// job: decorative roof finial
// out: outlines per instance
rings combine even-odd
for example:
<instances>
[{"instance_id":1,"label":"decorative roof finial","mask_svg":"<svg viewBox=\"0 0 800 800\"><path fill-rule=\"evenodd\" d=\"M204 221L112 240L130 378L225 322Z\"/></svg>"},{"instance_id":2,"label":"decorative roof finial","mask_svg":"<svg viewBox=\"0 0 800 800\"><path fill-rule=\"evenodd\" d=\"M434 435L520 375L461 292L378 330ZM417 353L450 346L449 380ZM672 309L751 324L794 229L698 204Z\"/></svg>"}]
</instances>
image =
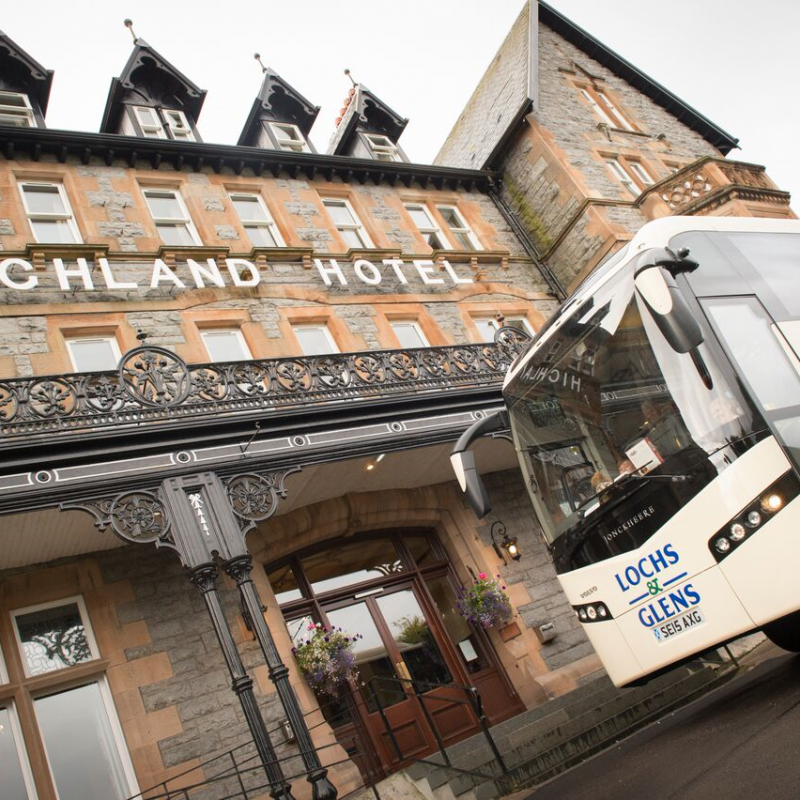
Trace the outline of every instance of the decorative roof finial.
<instances>
[{"instance_id":1,"label":"decorative roof finial","mask_svg":"<svg viewBox=\"0 0 800 800\"><path fill-rule=\"evenodd\" d=\"M254 55L254 59L258 62L261 68L262 72L262 74L267 72L267 68L262 62L260 53L255 53Z\"/></svg>"},{"instance_id":2,"label":"decorative roof finial","mask_svg":"<svg viewBox=\"0 0 800 800\"><path fill-rule=\"evenodd\" d=\"M349 68L344 69L344 73L350 80L354 88L358 85L357 84L355 80L354 80L352 76Z\"/></svg>"},{"instance_id":3,"label":"decorative roof finial","mask_svg":"<svg viewBox=\"0 0 800 800\"><path fill-rule=\"evenodd\" d=\"M124 25L129 29L133 39L134 44L137 44L139 40L134 31L133 26L133 21L129 18L124 19Z\"/></svg>"}]
</instances>

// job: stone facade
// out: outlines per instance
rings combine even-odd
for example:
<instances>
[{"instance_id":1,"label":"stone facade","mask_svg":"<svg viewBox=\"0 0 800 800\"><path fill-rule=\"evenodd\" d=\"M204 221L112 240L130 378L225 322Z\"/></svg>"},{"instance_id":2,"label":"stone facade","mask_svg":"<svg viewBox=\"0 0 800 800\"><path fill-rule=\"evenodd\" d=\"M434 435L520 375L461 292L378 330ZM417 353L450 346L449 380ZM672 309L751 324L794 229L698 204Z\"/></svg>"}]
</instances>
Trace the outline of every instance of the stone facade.
<instances>
[{"instance_id":1,"label":"stone facade","mask_svg":"<svg viewBox=\"0 0 800 800\"><path fill-rule=\"evenodd\" d=\"M707 159L722 160L723 152L684 120L620 76L616 54L601 63L553 28L559 16L532 1L526 4L438 154L435 163L480 168L489 166L502 172L501 192L527 231L541 260L549 265L564 286L571 289L605 257L633 235L648 220L674 213L710 213L793 218L788 195L772 183L757 165L743 165L735 179L709 184ZM669 181L674 175L680 187L694 184L702 170L702 193L728 186L700 211L682 198L679 204L669 203L676 191ZM527 97L531 110L523 121L510 120L509 110L518 111ZM624 180L608 166L611 158L628 177ZM603 105L608 99L614 110Z\"/></svg>"},{"instance_id":2,"label":"stone facade","mask_svg":"<svg viewBox=\"0 0 800 800\"><path fill-rule=\"evenodd\" d=\"M4 321L0 336L0 375L7 377L71 371L64 340L72 335L115 334L121 353L134 345L137 328L147 332L150 342L170 347L191 364L209 360L200 336L201 328L229 326L241 329L252 354L260 359L301 353L291 325L301 322L326 322L339 351L397 347L390 320L401 318L417 321L431 345L458 344L481 340L473 320L523 306L532 330L540 326L550 305L547 287L491 199L480 192L366 185L326 181L184 172L168 175L168 171L73 164L35 164L22 160L5 162L0 173L0 213L11 221L0 237L6 256L24 257L31 246L39 285L32 291L3 287ZM21 169L30 180L40 171L44 179L62 182L85 245L64 248L66 268L75 269L77 255L87 258L95 282L91 292L79 278L70 279L70 290L61 289L47 252L37 256L16 182ZM163 246L141 192L148 186L167 186L179 192L204 245L200 255ZM374 259L384 278L375 286L353 278L353 261L321 201L327 196L348 198L378 252L376 257L366 250L358 255ZM436 206L454 204L481 244L481 251L430 251L404 206L422 202L447 236L447 227ZM258 288L192 288L184 259L198 257L201 264L211 255L223 271L226 257L252 259L262 275ZM255 252L227 195L234 190L259 191L287 247ZM349 277L347 285L326 285L312 259L337 259ZM138 283L138 289L108 289L99 275L91 248L106 258L117 283ZM151 289L153 261L162 256L185 287L170 279ZM430 281L426 282L411 261L436 259ZM405 259L404 281L380 261L388 257ZM454 284L440 259L447 258L464 283ZM459 304L470 303L469 314ZM233 308L246 313L231 316Z\"/></svg>"}]
</instances>

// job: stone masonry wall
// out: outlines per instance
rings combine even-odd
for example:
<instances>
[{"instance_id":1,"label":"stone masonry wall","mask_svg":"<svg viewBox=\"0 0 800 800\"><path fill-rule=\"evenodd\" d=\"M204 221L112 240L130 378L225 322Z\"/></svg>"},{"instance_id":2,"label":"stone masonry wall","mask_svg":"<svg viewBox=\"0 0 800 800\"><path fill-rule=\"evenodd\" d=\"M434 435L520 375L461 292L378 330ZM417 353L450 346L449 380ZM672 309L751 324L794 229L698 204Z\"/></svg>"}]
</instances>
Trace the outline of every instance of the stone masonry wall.
<instances>
[{"instance_id":1,"label":"stone masonry wall","mask_svg":"<svg viewBox=\"0 0 800 800\"><path fill-rule=\"evenodd\" d=\"M144 621L151 640L146 644L127 649L125 654L130 670L136 670L137 660L160 653L168 656L172 668L170 676L141 686L139 690L145 713L149 714L170 707L176 708L183 730L159 741L158 745L166 770L197 758L202 760L221 751L229 750L249 740L250 736L237 698L230 686L231 681L201 594L189 581L177 558L147 547L126 546L97 556L104 581L129 580L135 598L117 607L117 615L121 624ZM219 580L218 586L225 611L245 665L251 675L254 667L265 663L256 641L243 641L241 626L236 623L241 614L237 592ZM254 681L254 691L269 730L273 730L285 716L275 693L264 694L258 681ZM294 749L284 745L277 748L281 757L295 753ZM281 734L273 734L272 739L276 747L284 740Z\"/></svg>"},{"instance_id":2,"label":"stone masonry wall","mask_svg":"<svg viewBox=\"0 0 800 800\"><path fill-rule=\"evenodd\" d=\"M240 328L254 358L294 357L302 352L292 330L295 324L326 324L340 352L398 347L390 322L399 318L417 321L431 346L483 341L472 319L503 313L527 316L532 329L538 328L553 305L545 283L491 198L475 190L453 190L326 181L322 176L309 180L173 170L165 164L159 171L116 165L57 163L43 158L41 162L5 161L0 168L0 217L10 221L0 229L4 255L35 264L36 289L28 290L0 285L0 378L73 372L65 341L76 336L115 335L121 353L136 345L136 330L147 332L149 343L171 348L191 364L210 360L200 333L205 328ZM63 254L51 248L38 255L16 182L19 169L30 179L40 169L44 181L62 181L83 241L79 253L65 245ZM455 205L484 249L448 255L456 274L473 282L456 284L440 262L433 269L434 283L426 283L413 265L414 260L430 260L433 255L405 208L405 203L423 203L447 236L447 227L436 205ZM161 243L141 190L148 185L169 186L181 195L204 246L195 256L191 249L175 252ZM360 254L350 255L321 200L328 196L348 198L377 251L371 260L382 273L381 283L373 286L356 279L353 262ZM228 196L234 190L259 192L287 246L255 253ZM202 265L211 257L226 277L226 287L196 287L184 260L193 257ZM232 286L225 267L226 256L254 262L262 280L256 288ZM70 289L60 287L52 262L59 254L68 269L76 269L78 256L86 258L94 286L90 291L77 276L69 279ZM327 286L312 259L318 257L326 264L337 259L349 282ZM160 256L176 277L151 286L154 260ZM139 284L134 288L109 288L96 260L105 256L117 284ZM403 281L381 259L400 255L405 265ZM7 280L20 282L32 274L16 263L10 267Z\"/></svg>"},{"instance_id":3,"label":"stone masonry wall","mask_svg":"<svg viewBox=\"0 0 800 800\"><path fill-rule=\"evenodd\" d=\"M493 507L484 525L479 528L479 533L484 544L491 545L490 530L493 521L500 520L505 525L510 536L516 537L522 557L519 561L511 561L499 570L509 587L520 582L526 589L530 602L517 608L526 625L534 626L547 622L554 622L557 637L552 641L541 646L540 654L549 668L554 671L594 652L581 627L576 615L561 589L549 554L519 470L488 474L484 479Z\"/></svg>"}]
</instances>

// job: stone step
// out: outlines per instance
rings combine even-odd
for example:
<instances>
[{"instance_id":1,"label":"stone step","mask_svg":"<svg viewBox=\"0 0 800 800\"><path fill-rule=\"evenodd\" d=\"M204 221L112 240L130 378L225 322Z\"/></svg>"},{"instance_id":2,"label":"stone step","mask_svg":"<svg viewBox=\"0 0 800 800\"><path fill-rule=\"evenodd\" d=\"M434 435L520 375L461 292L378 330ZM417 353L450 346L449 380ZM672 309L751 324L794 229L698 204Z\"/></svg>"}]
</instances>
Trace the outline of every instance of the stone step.
<instances>
[{"instance_id":1,"label":"stone step","mask_svg":"<svg viewBox=\"0 0 800 800\"><path fill-rule=\"evenodd\" d=\"M517 764L532 757L531 745L548 736L551 741L573 721L589 714L596 716L607 703L615 703L621 706L634 705L640 697L647 697L681 681L691 674L691 670L684 667L666 673L642 687L622 690L616 688L607 678L585 686L564 697L522 714L490 729L491 735L508 765ZM499 772L494 755L484 735L480 733L447 749L452 766L495 775ZM414 778L420 778L438 768L432 765L416 764L412 768ZM442 764L442 756L437 753L426 760Z\"/></svg>"},{"instance_id":2,"label":"stone step","mask_svg":"<svg viewBox=\"0 0 800 800\"><path fill-rule=\"evenodd\" d=\"M682 686L683 692L665 691L653 704L642 700L637 707L627 709L613 718L604 720L598 725L594 725L511 770L510 774L497 781L499 794L507 794L520 789L540 784L628 736L659 718L707 693L732 677L736 670L729 668L710 675L694 674L685 679Z\"/></svg>"},{"instance_id":3,"label":"stone step","mask_svg":"<svg viewBox=\"0 0 800 800\"><path fill-rule=\"evenodd\" d=\"M440 754L428 759L429 763L415 763L404 772L420 786L422 794L434 800L485 800L542 782L628 735L657 718L701 695L733 673L732 669L715 670L698 664L669 671L641 687L619 690L603 680L580 688L578 697L565 697L554 710L551 706L544 714L541 707L525 713L490 729L510 771L502 776L490 748L481 734L447 749L454 768L443 766ZM517 721L517 727L508 724Z\"/></svg>"}]
</instances>

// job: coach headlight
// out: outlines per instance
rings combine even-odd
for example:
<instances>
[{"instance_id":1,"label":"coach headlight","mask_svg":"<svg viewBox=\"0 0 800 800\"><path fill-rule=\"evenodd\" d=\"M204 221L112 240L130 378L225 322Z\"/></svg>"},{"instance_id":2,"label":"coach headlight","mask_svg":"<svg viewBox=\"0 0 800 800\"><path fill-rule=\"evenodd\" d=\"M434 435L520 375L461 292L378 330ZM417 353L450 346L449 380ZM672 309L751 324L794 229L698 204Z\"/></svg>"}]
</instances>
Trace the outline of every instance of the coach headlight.
<instances>
[{"instance_id":1,"label":"coach headlight","mask_svg":"<svg viewBox=\"0 0 800 800\"><path fill-rule=\"evenodd\" d=\"M729 535L731 540L738 542L744 539L747 533L745 526L738 522L736 522L731 525ZM727 542L727 539L722 540Z\"/></svg>"},{"instance_id":2,"label":"coach headlight","mask_svg":"<svg viewBox=\"0 0 800 800\"><path fill-rule=\"evenodd\" d=\"M746 524L751 528L755 528L761 524L762 518L761 514L757 510L752 510L747 514L746 519Z\"/></svg>"},{"instance_id":3,"label":"coach headlight","mask_svg":"<svg viewBox=\"0 0 800 800\"><path fill-rule=\"evenodd\" d=\"M589 619L593 621L597 619L597 611L593 605L589 605L587 609L587 614Z\"/></svg>"},{"instance_id":4,"label":"coach headlight","mask_svg":"<svg viewBox=\"0 0 800 800\"><path fill-rule=\"evenodd\" d=\"M800 495L800 482L794 471L790 470L785 473L730 520L708 540L708 547L717 562L721 562L753 536L760 535L762 530L769 528L770 521L789 503Z\"/></svg>"}]
</instances>

